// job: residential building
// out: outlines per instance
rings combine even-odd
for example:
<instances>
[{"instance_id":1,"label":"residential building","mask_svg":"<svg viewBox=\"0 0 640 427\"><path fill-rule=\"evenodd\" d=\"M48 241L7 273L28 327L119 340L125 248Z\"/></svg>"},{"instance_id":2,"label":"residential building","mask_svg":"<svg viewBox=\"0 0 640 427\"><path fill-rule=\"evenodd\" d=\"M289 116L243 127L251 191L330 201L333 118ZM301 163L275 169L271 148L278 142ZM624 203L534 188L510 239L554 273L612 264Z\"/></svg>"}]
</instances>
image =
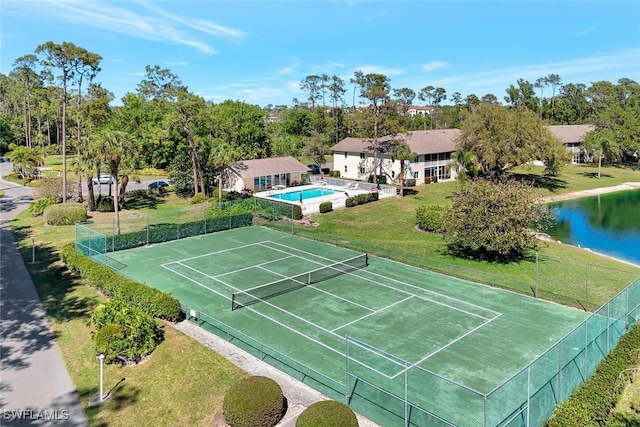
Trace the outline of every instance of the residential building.
<instances>
[{"instance_id":1,"label":"residential building","mask_svg":"<svg viewBox=\"0 0 640 427\"><path fill-rule=\"evenodd\" d=\"M590 162L592 155L583 148L584 139L587 133L594 130L596 126L590 125L552 125L547 127L553 134L561 140L567 149L572 155L571 163L583 163Z\"/></svg>"},{"instance_id":2,"label":"residential building","mask_svg":"<svg viewBox=\"0 0 640 427\"><path fill-rule=\"evenodd\" d=\"M302 174L307 173L308 167L292 157L285 157L245 160L234 163L225 169L223 176L224 190L229 191L236 191L240 192L244 190L263 191L270 190L274 188L286 187L298 185L302 182Z\"/></svg>"},{"instance_id":3,"label":"residential building","mask_svg":"<svg viewBox=\"0 0 640 427\"><path fill-rule=\"evenodd\" d=\"M342 177L367 181L372 174L375 163L377 163L377 175L386 177L388 183L397 183L400 172L400 162L392 157L391 148L395 142L405 142L417 156L415 160L406 162L405 173L405 178L414 178L417 184L445 181L456 179L456 174L451 165L453 161L450 156L456 151L455 141L461 132L457 129L441 129L439 130L413 131L407 135L398 135L394 138L385 136L378 139L378 150L374 150L372 141L368 139L354 138L349 137L344 139L332 147L333 154L334 170L339 171Z\"/></svg>"}]
</instances>

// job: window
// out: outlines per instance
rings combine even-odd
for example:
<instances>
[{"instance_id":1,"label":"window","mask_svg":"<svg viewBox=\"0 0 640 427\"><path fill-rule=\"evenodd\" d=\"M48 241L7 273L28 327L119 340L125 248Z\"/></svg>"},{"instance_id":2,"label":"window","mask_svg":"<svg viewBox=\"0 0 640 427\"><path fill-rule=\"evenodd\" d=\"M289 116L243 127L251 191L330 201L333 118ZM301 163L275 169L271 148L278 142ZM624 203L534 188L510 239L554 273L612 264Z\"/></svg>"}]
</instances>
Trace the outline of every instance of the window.
<instances>
[{"instance_id":1,"label":"window","mask_svg":"<svg viewBox=\"0 0 640 427\"><path fill-rule=\"evenodd\" d=\"M419 177L419 172L417 171L416 170L413 174L413 178L416 179L420 178Z\"/></svg>"},{"instance_id":2,"label":"window","mask_svg":"<svg viewBox=\"0 0 640 427\"><path fill-rule=\"evenodd\" d=\"M392 170L391 172L392 178L395 178L395 171Z\"/></svg>"},{"instance_id":3,"label":"window","mask_svg":"<svg viewBox=\"0 0 640 427\"><path fill-rule=\"evenodd\" d=\"M345 158L347 158L347 152L345 152L344 155Z\"/></svg>"},{"instance_id":4,"label":"window","mask_svg":"<svg viewBox=\"0 0 640 427\"><path fill-rule=\"evenodd\" d=\"M360 153L360 159L365 159L365 153Z\"/></svg>"},{"instance_id":5,"label":"window","mask_svg":"<svg viewBox=\"0 0 640 427\"><path fill-rule=\"evenodd\" d=\"M360 167L360 174L365 174L365 169L364 167Z\"/></svg>"},{"instance_id":6,"label":"window","mask_svg":"<svg viewBox=\"0 0 640 427\"><path fill-rule=\"evenodd\" d=\"M347 165L345 165L344 168L344 172L347 173Z\"/></svg>"}]
</instances>

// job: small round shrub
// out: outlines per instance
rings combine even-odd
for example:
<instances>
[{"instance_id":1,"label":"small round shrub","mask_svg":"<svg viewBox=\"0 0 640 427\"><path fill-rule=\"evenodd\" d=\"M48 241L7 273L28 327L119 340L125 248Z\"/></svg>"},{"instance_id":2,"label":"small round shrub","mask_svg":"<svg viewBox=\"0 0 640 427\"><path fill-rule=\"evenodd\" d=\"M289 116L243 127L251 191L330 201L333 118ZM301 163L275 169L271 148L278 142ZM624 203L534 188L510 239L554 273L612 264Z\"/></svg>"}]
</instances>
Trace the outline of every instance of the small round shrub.
<instances>
[{"instance_id":1,"label":"small round shrub","mask_svg":"<svg viewBox=\"0 0 640 427\"><path fill-rule=\"evenodd\" d=\"M207 198L206 197L203 193L197 193L191 198L190 203L191 204L200 204L206 202Z\"/></svg>"},{"instance_id":2,"label":"small round shrub","mask_svg":"<svg viewBox=\"0 0 640 427\"><path fill-rule=\"evenodd\" d=\"M417 208L416 213L416 219L418 228L424 231L440 233L444 230L444 225L445 219L448 209L447 207L435 205L424 205Z\"/></svg>"},{"instance_id":3,"label":"small round shrub","mask_svg":"<svg viewBox=\"0 0 640 427\"><path fill-rule=\"evenodd\" d=\"M113 198L112 196L102 195L98 197L97 202L97 210L100 212L112 212L114 211Z\"/></svg>"},{"instance_id":4,"label":"small round shrub","mask_svg":"<svg viewBox=\"0 0 640 427\"><path fill-rule=\"evenodd\" d=\"M335 401L319 401L306 408L299 416L296 422L296 427L358 427L358 422L355 413L345 404Z\"/></svg>"},{"instance_id":5,"label":"small round shrub","mask_svg":"<svg viewBox=\"0 0 640 427\"><path fill-rule=\"evenodd\" d=\"M233 427L273 427L278 423L284 414L285 408L285 400L281 389L277 382L269 378L261 376L252 376L241 380L230 388L225 395L223 405L224 420Z\"/></svg>"},{"instance_id":6,"label":"small round shrub","mask_svg":"<svg viewBox=\"0 0 640 427\"><path fill-rule=\"evenodd\" d=\"M45 209L49 206L59 203L59 200L56 198L42 197L35 200L34 202L30 204L28 209L32 216L37 216L42 215Z\"/></svg>"},{"instance_id":7,"label":"small round shrub","mask_svg":"<svg viewBox=\"0 0 640 427\"><path fill-rule=\"evenodd\" d=\"M320 203L319 208L320 213L332 212L332 202L330 201L326 201L328 202L324 202Z\"/></svg>"}]
</instances>

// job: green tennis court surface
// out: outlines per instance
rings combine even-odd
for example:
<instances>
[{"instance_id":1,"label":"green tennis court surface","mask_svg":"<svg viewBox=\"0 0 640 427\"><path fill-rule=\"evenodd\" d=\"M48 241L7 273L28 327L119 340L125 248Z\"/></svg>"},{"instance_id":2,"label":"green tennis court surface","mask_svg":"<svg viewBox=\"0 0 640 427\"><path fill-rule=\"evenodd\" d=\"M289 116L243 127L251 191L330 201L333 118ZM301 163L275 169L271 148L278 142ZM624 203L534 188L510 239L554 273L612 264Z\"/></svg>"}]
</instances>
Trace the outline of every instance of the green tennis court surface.
<instances>
[{"instance_id":1,"label":"green tennis court surface","mask_svg":"<svg viewBox=\"0 0 640 427\"><path fill-rule=\"evenodd\" d=\"M528 378L512 379L500 394L500 402L487 412L486 395L542 354L587 317L585 312L427 271L379 258L368 256L368 265L361 264L360 253L256 226L231 230L112 253L110 257L123 264L122 274L174 295L201 325L338 400L348 401L353 408L383 425L404 425L404 418L418 425L499 425L512 419L532 392ZM275 283L275 297L254 289L258 286ZM311 271L318 271L322 280L304 279ZM232 311L232 294L244 302ZM345 267L340 261L358 259L359 263ZM540 374L538 387L544 387L549 379Z\"/></svg>"}]
</instances>

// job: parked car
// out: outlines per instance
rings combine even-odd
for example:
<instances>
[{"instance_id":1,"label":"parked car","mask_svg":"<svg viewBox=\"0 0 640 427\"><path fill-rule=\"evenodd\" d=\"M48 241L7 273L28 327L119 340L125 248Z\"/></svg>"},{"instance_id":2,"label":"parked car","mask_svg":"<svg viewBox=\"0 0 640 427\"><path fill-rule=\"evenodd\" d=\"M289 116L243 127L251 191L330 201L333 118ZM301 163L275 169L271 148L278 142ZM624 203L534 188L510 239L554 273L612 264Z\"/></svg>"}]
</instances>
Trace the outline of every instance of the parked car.
<instances>
[{"instance_id":1,"label":"parked car","mask_svg":"<svg viewBox=\"0 0 640 427\"><path fill-rule=\"evenodd\" d=\"M149 184L148 187L149 190L154 189L158 189L162 188L170 186L168 185L170 184L165 181L158 180Z\"/></svg>"},{"instance_id":2,"label":"parked car","mask_svg":"<svg viewBox=\"0 0 640 427\"><path fill-rule=\"evenodd\" d=\"M102 184L112 184L113 182L112 176L107 174L101 174L98 179L94 177L91 182L95 185Z\"/></svg>"},{"instance_id":3,"label":"parked car","mask_svg":"<svg viewBox=\"0 0 640 427\"><path fill-rule=\"evenodd\" d=\"M316 174L320 174L320 166L316 164L310 164L306 166L309 168L309 173Z\"/></svg>"}]
</instances>

